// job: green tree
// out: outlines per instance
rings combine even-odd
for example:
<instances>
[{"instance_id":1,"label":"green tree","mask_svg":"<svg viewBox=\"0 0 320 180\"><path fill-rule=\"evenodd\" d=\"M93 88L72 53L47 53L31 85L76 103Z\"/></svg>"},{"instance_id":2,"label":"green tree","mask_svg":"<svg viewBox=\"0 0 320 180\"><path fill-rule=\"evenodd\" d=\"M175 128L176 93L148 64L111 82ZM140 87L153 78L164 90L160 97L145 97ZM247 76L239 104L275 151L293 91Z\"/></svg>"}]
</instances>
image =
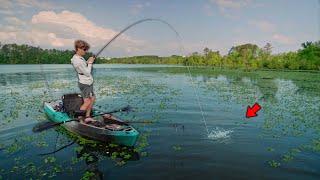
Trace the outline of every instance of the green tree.
<instances>
[{"instance_id":1,"label":"green tree","mask_svg":"<svg viewBox=\"0 0 320 180\"><path fill-rule=\"evenodd\" d=\"M305 69L320 70L320 41L316 41L318 42L308 42L302 43L302 49L298 51L298 57L301 59L302 63L302 68Z\"/></svg>"}]
</instances>

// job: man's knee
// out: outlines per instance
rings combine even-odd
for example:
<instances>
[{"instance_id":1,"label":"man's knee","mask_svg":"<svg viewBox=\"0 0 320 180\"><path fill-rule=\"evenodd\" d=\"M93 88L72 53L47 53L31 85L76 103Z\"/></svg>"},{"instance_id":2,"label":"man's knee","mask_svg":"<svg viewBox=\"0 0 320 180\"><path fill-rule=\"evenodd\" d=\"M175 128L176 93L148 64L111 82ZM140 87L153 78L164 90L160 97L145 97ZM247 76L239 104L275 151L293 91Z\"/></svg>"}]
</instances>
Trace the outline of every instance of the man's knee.
<instances>
[{"instance_id":1,"label":"man's knee","mask_svg":"<svg viewBox=\"0 0 320 180\"><path fill-rule=\"evenodd\" d=\"M91 102L90 98L84 98L83 101L83 103L80 108L82 110L88 110L86 109L90 106Z\"/></svg>"},{"instance_id":2,"label":"man's knee","mask_svg":"<svg viewBox=\"0 0 320 180\"><path fill-rule=\"evenodd\" d=\"M89 98L84 98L84 103L82 104L87 105L89 105L91 103L91 99Z\"/></svg>"},{"instance_id":3,"label":"man's knee","mask_svg":"<svg viewBox=\"0 0 320 180\"><path fill-rule=\"evenodd\" d=\"M92 104L93 103L94 103L96 98L94 97L96 96L92 96L90 99Z\"/></svg>"}]
</instances>

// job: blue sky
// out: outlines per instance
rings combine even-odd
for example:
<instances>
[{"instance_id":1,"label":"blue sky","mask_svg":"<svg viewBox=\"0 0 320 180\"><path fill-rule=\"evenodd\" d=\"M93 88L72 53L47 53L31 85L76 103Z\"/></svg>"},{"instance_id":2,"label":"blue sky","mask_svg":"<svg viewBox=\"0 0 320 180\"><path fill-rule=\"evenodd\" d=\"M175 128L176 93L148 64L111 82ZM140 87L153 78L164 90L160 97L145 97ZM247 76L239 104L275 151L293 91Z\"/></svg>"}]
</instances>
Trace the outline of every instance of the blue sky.
<instances>
[{"instance_id":1,"label":"blue sky","mask_svg":"<svg viewBox=\"0 0 320 180\"><path fill-rule=\"evenodd\" d=\"M163 24L155 22L147 22L134 27L128 31L103 52L103 56L126 56L152 54L163 56L174 54L188 54L195 51L202 51L205 47L220 51L223 55L233 46L248 43L254 43L262 47L268 42L272 44L274 53L299 50L301 42L319 40L320 34L320 0L312 0L305 1L297 0L211 0L160 0L156 1L148 0L142 1L134 0L106 1L88 0L66 1L58 0L54 1L36 0L0 0L0 42L9 43L28 44L45 48L72 49L74 39L85 39L92 45L91 51L95 52L115 34L128 25L143 18L160 18L171 24L179 33L182 39L183 50L180 46L174 33Z\"/></svg>"}]
</instances>

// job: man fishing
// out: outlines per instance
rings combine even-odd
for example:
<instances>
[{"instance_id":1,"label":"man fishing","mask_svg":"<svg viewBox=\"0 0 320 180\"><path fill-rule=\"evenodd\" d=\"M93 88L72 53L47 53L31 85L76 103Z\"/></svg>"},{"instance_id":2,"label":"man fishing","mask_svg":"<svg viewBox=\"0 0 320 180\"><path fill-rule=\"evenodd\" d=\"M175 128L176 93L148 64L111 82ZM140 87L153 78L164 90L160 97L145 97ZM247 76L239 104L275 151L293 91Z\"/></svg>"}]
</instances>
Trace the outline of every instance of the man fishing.
<instances>
[{"instance_id":1,"label":"man fishing","mask_svg":"<svg viewBox=\"0 0 320 180\"><path fill-rule=\"evenodd\" d=\"M95 99L95 95L93 91L93 77L91 73L93 64L95 60L95 57L91 57L86 61L83 57L89 49L90 45L86 42L82 40L76 40L74 44L75 52L75 53L71 60L71 63L75 69L78 74L78 85L82 95L84 102L81 106L80 109L86 111L86 116L84 120L85 123L88 123L94 121L90 116L91 112Z\"/></svg>"}]
</instances>

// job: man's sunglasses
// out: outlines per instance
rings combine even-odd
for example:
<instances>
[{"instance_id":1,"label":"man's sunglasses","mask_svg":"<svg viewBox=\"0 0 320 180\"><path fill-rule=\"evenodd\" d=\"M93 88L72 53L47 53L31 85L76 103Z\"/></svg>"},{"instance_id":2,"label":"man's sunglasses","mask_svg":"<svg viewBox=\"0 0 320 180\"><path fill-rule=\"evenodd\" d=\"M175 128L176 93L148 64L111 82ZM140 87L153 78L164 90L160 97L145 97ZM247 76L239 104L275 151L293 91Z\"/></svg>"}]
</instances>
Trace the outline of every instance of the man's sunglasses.
<instances>
[{"instance_id":1,"label":"man's sunglasses","mask_svg":"<svg viewBox=\"0 0 320 180\"><path fill-rule=\"evenodd\" d=\"M79 48L84 49L82 50L87 51L89 49L83 46Z\"/></svg>"}]
</instances>

